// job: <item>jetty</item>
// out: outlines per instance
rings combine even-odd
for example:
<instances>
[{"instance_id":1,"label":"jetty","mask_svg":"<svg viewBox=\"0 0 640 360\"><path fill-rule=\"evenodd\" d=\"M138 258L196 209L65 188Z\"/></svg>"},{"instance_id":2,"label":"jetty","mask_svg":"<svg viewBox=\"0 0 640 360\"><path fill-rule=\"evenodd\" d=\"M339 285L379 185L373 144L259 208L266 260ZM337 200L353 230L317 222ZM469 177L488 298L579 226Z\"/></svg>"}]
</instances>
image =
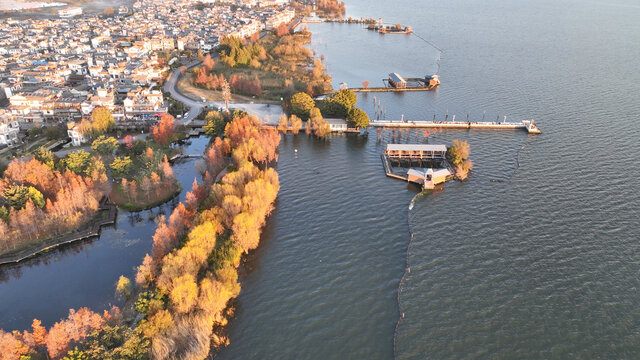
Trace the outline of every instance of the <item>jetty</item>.
<instances>
[{"instance_id":1,"label":"jetty","mask_svg":"<svg viewBox=\"0 0 640 360\"><path fill-rule=\"evenodd\" d=\"M445 121L433 121L417 120L413 121L405 120L374 120L370 122L370 127L397 128L431 128L454 129L470 129L493 130L510 130L521 129L530 134L542 134L541 130L536 126L533 120L524 120L520 122L467 122Z\"/></svg>"}]
</instances>

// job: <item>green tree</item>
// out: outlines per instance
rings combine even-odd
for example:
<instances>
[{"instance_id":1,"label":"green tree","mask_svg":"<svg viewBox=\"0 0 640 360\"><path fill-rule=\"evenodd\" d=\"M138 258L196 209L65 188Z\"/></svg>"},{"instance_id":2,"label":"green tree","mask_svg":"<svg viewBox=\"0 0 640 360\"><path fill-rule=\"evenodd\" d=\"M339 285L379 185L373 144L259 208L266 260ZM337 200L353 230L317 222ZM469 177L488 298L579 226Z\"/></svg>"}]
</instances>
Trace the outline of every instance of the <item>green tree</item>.
<instances>
[{"instance_id":1,"label":"green tree","mask_svg":"<svg viewBox=\"0 0 640 360\"><path fill-rule=\"evenodd\" d=\"M35 188L30 186L17 185L13 185L4 190L3 196L7 205L17 210L19 210L23 208L28 200L30 199L33 201L34 205L40 208L44 207L45 203L44 197L42 193Z\"/></svg>"},{"instance_id":2,"label":"green tree","mask_svg":"<svg viewBox=\"0 0 640 360\"><path fill-rule=\"evenodd\" d=\"M348 112L347 121L350 127L363 128L369 126L370 119L367 113L360 109L356 107L352 107Z\"/></svg>"},{"instance_id":3,"label":"green tree","mask_svg":"<svg viewBox=\"0 0 640 360\"><path fill-rule=\"evenodd\" d=\"M115 122L111 113L106 107L96 107L91 114L91 122L92 128L95 134L101 134L109 131L115 126Z\"/></svg>"},{"instance_id":4,"label":"green tree","mask_svg":"<svg viewBox=\"0 0 640 360\"><path fill-rule=\"evenodd\" d=\"M74 349L75 350L70 350L65 357L62 358L62 360L88 360L89 356L83 351L78 350L78 349L77 345Z\"/></svg>"},{"instance_id":5,"label":"green tree","mask_svg":"<svg viewBox=\"0 0 640 360\"><path fill-rule=\"evenodd\" d=\"M4 206L0 206L0 221L5 221L3 222L8 223L9 221L9 210L8 208Z\"/></svg>"},{"instance_id":6,"label":"green tree","mask_svg":"<svg viewBox=\"0 0 640 360\"><path fill-rule=\"evenodd\" d=\"M222 135L224 131L226 123L221 113L217 111L211 111L207 113L207 114L205 119L206 123L203 128L206 134L210 136L215 136Z\"/></svg>"},{"instance_id":7,"label":"green tree","mask_svg":"<svg viewBox=\"0 0 640 360\"><path fill-rule=\"evenodd\" d=\"M357 104L357 94L349 89L342 89L336 93L332 96L332 100L340 104L344 105L348 109L350 109Z\"/></svg>"},{"instance_id":8,"label":"green tree","mask_svg":"<svg viewBox=\"0 0 640 360\"><path fill-rule=\"evenodd\" d=\"M34 153L34 158L42 163L46 165L53 170L54 169L55 161L55 156L52 152L48 150L43 147L39 147Z\"/></svg>"},{"instance_id":9,"label":"green tree","mask_svg":"<svg viewBox=\"0 0 640 360\"><path fill-rule=\"evenodd\" d=\"M112 154L114 150L116 150L118 146L118 141L113 137L106 137L103 135L101 135L93 141L91 147L93 150L101 154Z\"/></svg>"},{"instance_id":10,"label":"green tree","mask_svg":"<svg viewBox=\"0 0 640 360\"><path fill-rule=\"evenodd\" d=\"M122 178L127 176L131 170L132 166L132 160L128 155L123 157L116 157L113 161L110 166L113 172L113 176L118 178Z\"/></svg>"},{"instance_id":11,"label":"green tree","mask_svg":"<svg viewBox=\"0 0 640 360\"><path fill-rule=\"evenodd\" d=\"M309 119L311 109L315 108L315 102L307 93L300 92L293 95L290 101L290 112L304 120Z\"/></svg>"},{"instance_id":12,"label":"green tree","mask_svg":"<svg viewBox=\"0 0 640 360\"><path fill-rule=\"evenodd\" d=\"M83 150L78 151L69 153L64 157L62 162L67 169L77 174L86 173L91 163L92 159L91 154Z\"/></svg>"}]
</instances>

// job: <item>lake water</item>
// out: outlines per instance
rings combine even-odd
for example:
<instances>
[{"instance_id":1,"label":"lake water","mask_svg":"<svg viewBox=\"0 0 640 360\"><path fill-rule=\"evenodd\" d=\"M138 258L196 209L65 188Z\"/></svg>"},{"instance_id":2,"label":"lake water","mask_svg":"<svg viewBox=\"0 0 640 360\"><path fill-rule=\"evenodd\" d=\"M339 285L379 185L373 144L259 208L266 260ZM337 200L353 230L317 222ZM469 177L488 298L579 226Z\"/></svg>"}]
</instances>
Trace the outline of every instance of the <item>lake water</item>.
<instances>
[{"instance_id":1,"label":"lake water","mask_svg":"<svg viewBox=\"0 0 640 360\"><path fill-rule=\"evenodd\" d=\"M178 197L170 202L149 210L133 213L119 210L115 226L103 227L100 237L74 243L59 248L14 265L0 265L0 328L7 330L22 330L30 327L33 318L39 318L46 327L67 316L69 308L75 309L86 306L98 313L120 303L115 297L115 284L121 274L133 279L135 275L135 268L140 265L146 253L151 251L152 238L156 227L154 220L159 214L169 216L172 210L191 188L194 178L199 177L194 166L197 159L179 159L173 166L176 176L182 185L182 191ZM185 146L183 152L187 154L201 155L208 142L208 137L190 138L190 144Z\"/></svg>"},{"instance_id":2,"label":"lake water","mask_svg":"<svg viewBox=\"0 0 640 360\"><path fill-rule=\"evenodd\" d=\"M383 132L379 141L374 130L367 139L337 135L326 142L290 135L282 143L278 168L282 187L276 209L265 231L263 244L248 260L237 316L230 328L231 345L220 354L221 359L306 358L384 359L638 357L640 318L640 229L639 167L640 75L636 66L640 57L640 6L630 0L606 1L415 1L349 0L348 15L372 17L412 26L416 35L382 35L362 29L359 25L312 24L313 48L325 58L335 86L344 81L355 88L366 79L375 87L390 71L413 77L439 72L443 86L432 92L376 95L386 111L386 119L444 119L447 111L459 119L492 120L506 116L509 121L534 118L544 134L531 137L520 131L445 131L424 139L422 131ZM448 144L455 138L469 141L475 167L468 181L447 183L444 190L416 197L412 211L407 209L417 189L384 176L379 156L387 142L423 142ZM373 95L360 95L359 106L373 116ZM407 255L409 270L398 291ZM411 232L414 238L407 253Z\"/></svg>"}]
</instances>

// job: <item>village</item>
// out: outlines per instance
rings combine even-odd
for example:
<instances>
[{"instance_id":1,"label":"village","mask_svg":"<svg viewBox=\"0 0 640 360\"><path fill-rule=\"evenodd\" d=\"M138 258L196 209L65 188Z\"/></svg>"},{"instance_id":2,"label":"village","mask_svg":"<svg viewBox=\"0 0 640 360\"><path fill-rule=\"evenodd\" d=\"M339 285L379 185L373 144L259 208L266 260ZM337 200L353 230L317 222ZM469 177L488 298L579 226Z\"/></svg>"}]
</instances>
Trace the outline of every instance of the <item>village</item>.
<instances>
[{"instance_id":1,"label":"village","mask_svg":"<svg viewBox=\"0 0 640 360\"><path fill-rule=\"evenodd\" d=\"M293 20L295 13L288 0L253 0L213 2L209 1L196 2L188 0L159 1L142 0L134 2L131 7L123 6L100 13L84 13L82 8L74 6L56 8L49 18L12 19L11 12L4 11L9 17L0 22L0 153L22 144L26 133L32 128L66 123L73 145L78 145L84 141L76 126L97 107L106 107L112 114L117 126L142 122L152 125L163 114L171 111L171 103L161 86L171 70L198 60L218 47L222 38L226 36L245 38Z\"/></svg>"}]
</instances>

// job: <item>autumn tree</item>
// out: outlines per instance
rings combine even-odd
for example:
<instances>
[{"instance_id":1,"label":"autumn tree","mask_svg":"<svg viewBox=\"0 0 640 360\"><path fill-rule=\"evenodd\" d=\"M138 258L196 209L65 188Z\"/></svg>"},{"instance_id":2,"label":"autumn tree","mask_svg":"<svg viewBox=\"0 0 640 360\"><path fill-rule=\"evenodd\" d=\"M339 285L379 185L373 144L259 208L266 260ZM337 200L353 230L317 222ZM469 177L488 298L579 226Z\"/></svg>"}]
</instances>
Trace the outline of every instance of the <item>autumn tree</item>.
<instances>
[{"instance_id":1,"label":"autumn tree","mask_svg":"<svg viewBox=\"0 0 640 360\"><path fill-rule=\"evenodd\" d=\"M225 105L226 111L229 111L229 102L231 99L231 91L229 83L225 80L223 78L223 81L221 87L221 93L222 97L225 102Z\"/></svg>"},{"instance_id":2,"label":"autumn tree","mask_svg":"<svg viewBox=\"0 0 640 360\"><path fill-rule=\"evenodd\" d=\"M294 135L299 133L300 130L302 126L302 121L299 117L295 115L291 115L291 117L289 119L291 130Z\"/></svg>"},{"instance_id":3,"label":"autumn tree","mask_svg":"<svg viewBox=\"0 0 640 360\"><path fill-rule=\"evenodd\" d=\"M368 89L370 85L370 82L368 80L364 80L362 83L362 87L365 89Z\"/></svg>"},{"instance_id":4,"label":"autumn tree","mask_svg":"<svg viewBox=\"0 0 640 360\"><path fill-rule=\"evenodd\" d=\"M160 144L166 145L171 141L174 134L175 124L175 118L168 114L164 114L161 118L157 125L152 128L153 135L154 141Z\"/></svg>"},{"instance_id":5,"label":"autumn tree","mask_svg":"<svg viewBox=\"0 0 640 360\"><path fill-rule=\"evenodd\" d=\"M215 63L210 54L207 54L204 59L203 61L203 65L207 70L211 71L213 68L214 67Z\"/></svg>"},{"instance_id":6,"label":"autumn tree","mask_svg":"<svg viewBox=\"0 0 640 360\"><path fill-rule=\"evenodd\" d=\"M283 132L285 135L288 129L288 121L287 116L283 114L283 115L280 116L278 120L278 125L277 127L278 131Z\"/></svg>"},{"instance_id":7,"label":"autumn tree","mask_svg":"<svg viewBox=\"0 0 640 360\"><path fill-rule=\"evenodd\" d=\"M91 114L91 125L93 130L96 135L105 133L111 130L115 126L115 122L113 117L110 111L105 107L96 107Z\"/></svg>"},{"instance_id":8,"label":"autumn tree","mask_svg":"<svg viewBox=\"0 0 640 360\"><path fill-rule=\"evenodd\" d=\"M121 275L118 280L116 284L116 293L119 297L124 298L128 298L131 293L131 281L126 277L122 275Z\"/></svg>"}]
</instances>

